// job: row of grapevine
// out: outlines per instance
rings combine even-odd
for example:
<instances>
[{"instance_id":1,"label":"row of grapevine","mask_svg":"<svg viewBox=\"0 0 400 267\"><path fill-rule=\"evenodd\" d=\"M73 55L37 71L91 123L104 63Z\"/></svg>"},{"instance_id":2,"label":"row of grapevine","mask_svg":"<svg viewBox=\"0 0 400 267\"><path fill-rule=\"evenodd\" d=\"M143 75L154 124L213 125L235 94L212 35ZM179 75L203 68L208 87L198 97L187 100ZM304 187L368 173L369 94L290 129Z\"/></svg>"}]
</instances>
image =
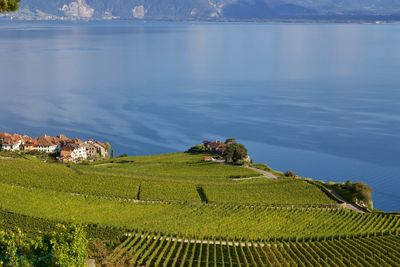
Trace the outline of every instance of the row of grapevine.
<instances>
[{"instance_id":1,"label":"row of grapevine","mask_svg":"<svg viewBox=\"0 0 400 267\"><path fill-rule=\"evenodd\" d=\"M246 168L213 164L204 164L204 162L162 162L162 160L155 156L154 161L139 163L133 160L129 161L88 165L72 165L68 167L61 164L53 164L27 159L0 160L0 166L1 172L0 183L71 193L102 197L112 197L124 199L136 199L140 190L139 196L141 200L154 201L172 201L201 202L196 190L196 185L201 185L210 202L214 203L259 204L315 205L325 204L329 205L336 204L328 196L315 186L300 180L292 179L284 179L268 180L263 178L246 181L233 181L227 177L234 175L247 176L254 176L258 174Z\"/></svg>"},{"instance_id":2,"label":"row of grapevine","mask_svg":"<svg viewBox=\"0 0 400 267\"><path fill-rule=\"evenodd\" d=\"M108 263L123 263L127 266L248 266L366 266L382 266L393 267L400 266L400 235L393 233L379 236L300 242L283 242L265 243L246 241L235 242L211 239L197 240L139 232L132 235L119 246L115 250L108 258Z\"/></svg>"},{"instance_id":3,"label":"row of grapevine","mask_svg":"<svg viewBox=\"0 0 400 267\"><path fill-rule=\"evenodd\" d=\"M320 208L304 207L251 205L186 203L137 203L62 193L55 191L11 186L0 183L0 201L4 209L31 216L64 221L73 214L76 221L84 224L94 222L100 225L104 225L149 231L155 230L167 233L181 234L199 237L203 236L218 237L225 239L239 239L266 240L294 241L301 239L362 234L372 235L383 231L400 230L400 217L386 214L358 213L338 208Z\"/></svg>"}]
</instances>

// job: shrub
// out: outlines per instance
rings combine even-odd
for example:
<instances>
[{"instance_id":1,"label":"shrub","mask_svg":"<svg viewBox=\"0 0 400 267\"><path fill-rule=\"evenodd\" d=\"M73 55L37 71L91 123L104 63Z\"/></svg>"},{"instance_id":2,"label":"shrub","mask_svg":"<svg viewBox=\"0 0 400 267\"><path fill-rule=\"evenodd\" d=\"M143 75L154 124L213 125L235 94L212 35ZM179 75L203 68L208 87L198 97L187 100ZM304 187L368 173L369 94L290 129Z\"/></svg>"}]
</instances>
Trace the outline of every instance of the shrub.
<instances>
[{"instance_id":1,"label":"shrub","mask_svg":"<svg viewBox=\"0 0 400 267\"><path fill-rule=\"evenodd\" d=\"M188 152L193 153L204 153L208 151L208 150L203 144L200 144L196 145L192 147L188 150Z\"/></svg>"},{"instance_id":2,"label":"shrub","mask_svg":"<svg viewBox=\"0 0 400 267\"><path fill-rule=\"evenodd\" d=\"M57 225L57 231L32 238L28 238L25 234L18 230L14 232L10 231L0 231L0 266L56 266L65 267L84 266L87 256L87 242L86 235L82 227L78 226L71 226Z\"/></svg>"},{"instance_id":3,"label":"shrub","mask_svg":"<svg viewBox=\"0 0 400 267\"><path fill-rule=\"evenodd\" d=\"M367 184L358 182L359 183L355 183L350 180L349 180L344 183L345 184L338 185L339 188L348 192L349 196L349 201L355 202L359 201L368 206L371 204L372 200L372 190Z\"/></svg>"},{"instance_id":4,"label":"shrub","mask_svg":"<svg viewBox=\"0 0 400 267\"><path fill-rule=\"evenodd\" d=\"M18 9L20 0L1 0L0 3L0 14L1 12L5 12L16 11Z\"/></svg>"},{"instance_id":5,"label":"shrub","mask_svg":"<svg viewBox=\"0 0 400 267\"><path fill-rule=\"evenodd\" d=\"M293 171L286 171L284 174L285 177L297 177L297 174Z\"/></svg>"},{"instance_id":6,"label":"shrub","mask_svg":"<svg viewBox=\"0 0 400 267\"><path fill-rule=\"evenodd\" d=\"M45 246L48 246L50 248L49 255L53 255L52 256L50 263L51 266L63 266L68 267L79 266L83 266L87 258L87 250L88 242L86 238L86 234L82 227L73 225L68 227L62 225L58 225L57 231L52 233L44 240Z\"/></svg>"}]
</instances>

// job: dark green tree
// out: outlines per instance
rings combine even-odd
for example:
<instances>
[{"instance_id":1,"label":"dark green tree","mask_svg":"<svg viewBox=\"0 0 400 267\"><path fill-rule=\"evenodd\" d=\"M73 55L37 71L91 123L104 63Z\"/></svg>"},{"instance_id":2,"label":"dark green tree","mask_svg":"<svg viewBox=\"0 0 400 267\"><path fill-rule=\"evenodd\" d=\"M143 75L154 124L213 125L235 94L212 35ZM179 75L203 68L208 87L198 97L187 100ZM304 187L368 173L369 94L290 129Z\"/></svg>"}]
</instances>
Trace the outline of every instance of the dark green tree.
<instances>
[{"instance_id":1,"label":"dark green tree","mask_svg":"<svg viewBox=\"0 0 400 267\"><path fill-rule=\"evenodd\" d=\"M297 174L293 171L286 171L284 174L285 177L297 177Z\"/></svg>"},{"instance_id":2,"label":"dark green tree","mask_svg":"<svg viewBox=\"0 0 400 267\"><path fill-rule=\"evenodd\" d=\"M105 149L108 151L110 151L111 147L111 144L108 142L106 142L105 145Z\"/></svg>"},{"instance_id":3,"label":"dark green tree","mask_svg":"<svg viewBox=\"0 0 400 267\"><path fill-rule=\"evenodd\" d=\"M243 161L247 156L247 150L244 146L244 145L237 143L234 143L227 145L226 149L224 153L224 157L226 161L226 162L231 163L235 163L235 164L239 163L243 163Z\"/></svg>"},{"instance_id":4,"label":"dark green tree","mask_svg":"<svg viewBox=\"0 0 400 267\"><path fill-rule=\"evenodd\" d=\"M188 152L193 153L203 153L207 152L207 148L202 144L197 144L199 145L196 145L192 147L188 150Z\"/></svg>"},{"instance_id":5,"label":"dark green tree","mask_svg":"<svg viewBox=\"0 0 400 267\"><path fill-rule=\"evenodd\" d=\"M8 12L15 11L19 8L19 4L20 0L0 0L0 13L3 12Z\"/></svg>"},{"instance_id":6,"label":"dark green tree","mask_svg":"<svg viewBox=\"0 0 400 267\"><path fill-rule=\"evenodd\" d=\"M371 203L372 199L372 190L367 184L363 183L355 183L354 186L355 198L367 205L368 205Z\"/></svg>"},{"instance_id":7,"label":"dark green tree","mask_svg":"<svg viewBox=\"0 0 400 267\"><path fill-rule=\"evenodd\" d=\"M232 144L236 143L236 139L234 138L228 138L227 140L226 138L225 144L229 145Z\"/></svg>"}]
</instances>

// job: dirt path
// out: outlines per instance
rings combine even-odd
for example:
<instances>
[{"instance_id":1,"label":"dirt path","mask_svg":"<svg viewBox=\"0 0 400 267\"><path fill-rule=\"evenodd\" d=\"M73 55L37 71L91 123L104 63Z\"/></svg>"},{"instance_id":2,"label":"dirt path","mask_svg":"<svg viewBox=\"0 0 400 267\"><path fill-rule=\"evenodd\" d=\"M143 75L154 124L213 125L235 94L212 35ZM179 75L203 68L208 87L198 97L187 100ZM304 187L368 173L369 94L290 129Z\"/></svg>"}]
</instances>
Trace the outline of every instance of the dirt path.
<instances>
[{"instance_id":1,"label":"dirt path","mask_svg":"<svg viewBox=\"0 0 400 267\"><path fill-rule=\"evenodd\" d=\"M337 193L334 190L327 188L327 191L331 194L337 199L343 202L345 204L343 204L346 208L351 210L355 212L361 213L365 213L367 211L361 207L358 206L348 202L344 199Z\"/></svg>"},{"instance_id":2,"label":"dirt path","mask_svg":"<svg viewBox=\"0 0 400 267\"><path fill-rule=\"evenodd\" d=\"M348 202L333 190L327 188L327 191L332 195L338 200L342 202L344 207L358 213L365 213L366 211L367 210L359 206ZM270 172L252 167L248 166L245 167L261 174L263 176L245 178L235 179L236 180L243 180L254 179L262 177L264 177L268 179L277 179L278 177L274 174Z\"/></svg>"},{"instance_id":3,"label":"dirt path","mask_svg":"<svg viewBox=\"0 0 400 267\"><path fill-rule=\"evenodd\" d=\"M264 177L268 179L277 179L278 177L274 174L270 172L256 168L248 166L245 167L247 168L254 171L259 173ZM244 178L242 179L249 179L260 178L259 175L258 177ZM235 179L238 180L240 179Z\"/></svg>"}]
</instances>

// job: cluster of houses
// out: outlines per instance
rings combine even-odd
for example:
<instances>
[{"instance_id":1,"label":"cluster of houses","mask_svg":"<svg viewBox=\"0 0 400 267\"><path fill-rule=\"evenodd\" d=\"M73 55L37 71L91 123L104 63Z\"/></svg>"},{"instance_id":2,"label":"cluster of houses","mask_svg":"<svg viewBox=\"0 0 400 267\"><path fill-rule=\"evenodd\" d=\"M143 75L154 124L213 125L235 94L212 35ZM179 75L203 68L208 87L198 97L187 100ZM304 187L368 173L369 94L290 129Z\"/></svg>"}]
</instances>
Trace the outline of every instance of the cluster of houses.
<instances>
[{"instance_id":1,"label":"cluster of houses","mask_svg":"<svg viewBox=\"0 0 400 267\"><path fill-rule=\"evenodd\" d=\"M83 141L79 139L73 139L69 138L64 135L54 136L45 135L35 138L25 135L5 133L0 133L0 149L7 151L27 151L25 152L36 151L56 155L59 160L65 163L70 162L74 162L84 160L95 160L107 158L109 155L109 146L105 143L94 140Z\"/></svg>"},{"instance_id":2,"label":"cluster of houses","mask_svg":"<svg viewBox=\"0 0 400 267\"><path fill-rule=\"evenodd\" d=\"M228 144L224 142L218 140L214 141L210 141L206 140L202 143L207 150L208 151L215 153L221 154L225 154L224 153L226 149Z\"/></svg>"},{"instance_id":3,"label":"cluster of houses","mask_svg":"<svg viewBox=\"0 0 400 267\"><path fill-rule=\"evenodd\" d=\"M234 138L230 138L225 141L225 142L217 140L213 141L209 141L207 140L203 141L201 145L196 146L192 148L189 151L195 152L210 153L219 155L217 159L210 155L203 156L203 160L208 162L212 162L225 163L226 161L225 159L221 159L230 144L236 144L236 140ZM247 163L251 163L251 159L247 154L246 157L242 159L242 162ZM198 150L200 147L201 151Z\"/></svg>"}]
</instances>

